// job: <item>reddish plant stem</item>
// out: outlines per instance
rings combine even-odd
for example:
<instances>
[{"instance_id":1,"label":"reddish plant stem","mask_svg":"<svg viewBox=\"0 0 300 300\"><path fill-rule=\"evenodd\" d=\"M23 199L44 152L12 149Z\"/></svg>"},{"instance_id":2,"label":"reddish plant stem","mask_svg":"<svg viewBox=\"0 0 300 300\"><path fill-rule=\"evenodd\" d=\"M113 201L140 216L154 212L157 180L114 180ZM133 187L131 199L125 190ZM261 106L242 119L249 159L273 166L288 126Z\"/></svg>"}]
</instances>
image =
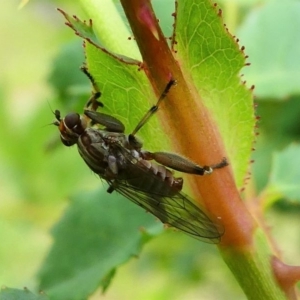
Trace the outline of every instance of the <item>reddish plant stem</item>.
<instances>
[{"instance_id":1,"label":"reddish plant stem","mask_svg":"<svg viewBox=\"0 0 300 300\"><path fill-rule=\"evenodd\" d=\"M300 266L292 266L284 264L282 261L277 258L278 257L273 256L272 261L272 265L275 277L276 277L278 283L282 289L285 293L288 299L293 300L298 300L295 289L295 285L300 279Z\"/></svg>"},{"instance_id":2,"label":"reddish plant stem","mask_svg":"<svg viewBox=\"0 0 300 300\"><path fill-rule=\"evenodd\" d=\"M199 95L190 80L184 77L178 63L175 59L158 24L149 0L121 0L124 9L139 47L143 59L144 69L157 95L163 90L167 82L172 78L176 79L178 84L171 89L166 100L162 103L159 116L163 121L167 132L172 132L174 146L179 153L202 165L207 165L220 162L223 157L227 157L223 143L216 125L210 113L203 104ZM211 213L222 220L225 228L225 233L221 242L221 246L230 246L236 248L251 247L255 223L251 216L242 202L234 181L230 166L213 172L211 176L190 176L192 187L197 197L196 201L203 202Z\"/></svg>"}]
</instances>

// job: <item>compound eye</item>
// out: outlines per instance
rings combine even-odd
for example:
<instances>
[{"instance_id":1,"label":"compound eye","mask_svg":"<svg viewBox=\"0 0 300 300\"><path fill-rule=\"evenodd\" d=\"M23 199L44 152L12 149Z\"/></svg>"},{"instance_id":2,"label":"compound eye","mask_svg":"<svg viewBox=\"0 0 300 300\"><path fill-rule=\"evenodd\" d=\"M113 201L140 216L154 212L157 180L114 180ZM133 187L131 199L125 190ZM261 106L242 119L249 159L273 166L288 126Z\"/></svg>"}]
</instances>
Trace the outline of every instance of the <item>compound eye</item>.
<instances>
[{"instance_id":1,"label":"compound eye","mask_svg":"<svg viewBox=\"0 0 300 300\"><path fill-rule=\"evenodd\" d=\"M80 115L76 113L70 113L65 116L64 121L65 125L70 129L71 129L81 124Z\"/></svg>"}]
</instances>

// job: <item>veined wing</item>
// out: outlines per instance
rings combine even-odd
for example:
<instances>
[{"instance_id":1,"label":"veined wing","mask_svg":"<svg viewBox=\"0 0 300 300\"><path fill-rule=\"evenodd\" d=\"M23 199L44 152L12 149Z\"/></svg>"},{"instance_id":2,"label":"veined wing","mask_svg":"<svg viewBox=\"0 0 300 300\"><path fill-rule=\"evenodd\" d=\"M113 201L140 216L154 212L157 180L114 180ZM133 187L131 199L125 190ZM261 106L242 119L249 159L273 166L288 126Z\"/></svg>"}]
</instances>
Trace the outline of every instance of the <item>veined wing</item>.
<instances>
[{"instance_id":1,"label":"veined wing","mask_svg":"<svg viewBox=\"0 0 300 300\"><path fill-rule=\"evenodd\" d=\"M116 180L113 184L113 189L114 189L125 197L154 215L163 223L180 230L191 236L207 243L219 243L220 239L224 232L224 229L218 220L214 220L207 215L202 207L195 205L187 195L181 192L177 192L174 196L167 197L145 191L132 185L125 180Z\"/></svg>"},{"instance_id":2,"label":"veined wing","mask_svg":"<svg viewBox=\"0 0 300 300\"><path fill-rule=\"evenodd\" d=\"M133 157L130 151L124 147L119 143L111 145L112 149L117 150L121 153L126 162L126 166L119 170L118 176L112 181L107 180L111 187L110 191L115 190L130 200L155 216L163 223L178 229L193 237L208 243L218 243L224 231L223 227L218 220L208 216L203 207L197 206L185 193L177 191L175 187L171 186L158 175L155 175L152 170L148 168Z\"/></svg>"}]
</instances>

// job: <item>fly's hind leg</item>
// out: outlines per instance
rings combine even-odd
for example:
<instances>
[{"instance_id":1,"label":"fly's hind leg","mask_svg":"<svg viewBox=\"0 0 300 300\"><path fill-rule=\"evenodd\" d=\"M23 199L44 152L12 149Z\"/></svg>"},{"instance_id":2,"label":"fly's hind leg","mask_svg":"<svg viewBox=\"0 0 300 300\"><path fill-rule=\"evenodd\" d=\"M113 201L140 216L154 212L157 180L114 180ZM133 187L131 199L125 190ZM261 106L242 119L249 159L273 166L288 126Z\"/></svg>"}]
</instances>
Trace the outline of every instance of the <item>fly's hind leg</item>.
<instances>
[{"instance_id":1,"label":"fly's hind leg","mask_svg":"<svg viewBox=\"0 0 300 300\"><path fill-rule=\"evenodd\" d=\"M128 137L129 145L134 149L138 150L141 154L142 158L146 160L154 160L160 164L164 166L184 173L188 173L192 174L201 175L211 174L214 169L219 169L224 167L228 165L228 162L226 158L223 158L222 161L216 164L208 166L201 166L184 157L172 153L162 152L155 152L153 153L145 151L141 151L142 143L134 136L141 128L155 113L158 109L161 101L166 97L170 90L172 86L176 85L176 80L171 79L167 84L156 104L150 108L141 120L137 125L133 131Z\"/></svg>"},{"instance_id":2,"label":"fly's hind leg","mask_svg":"<svg viewBox=\"0 0 300 300\"><path fill-rule=\"evenodd\" d=\"M224 157L221 162L213 165L207 166L200 166L197 164L186 158L176 154L164 152L156 152L152 153L147 151L143 151L142 154L144 159L149 160L154 160L160 164L172 169L185 173L200 175L204 175L211 174L214 169L219 169L224 167L228 165L228 160Z\"/></svg>"}]
</instances>

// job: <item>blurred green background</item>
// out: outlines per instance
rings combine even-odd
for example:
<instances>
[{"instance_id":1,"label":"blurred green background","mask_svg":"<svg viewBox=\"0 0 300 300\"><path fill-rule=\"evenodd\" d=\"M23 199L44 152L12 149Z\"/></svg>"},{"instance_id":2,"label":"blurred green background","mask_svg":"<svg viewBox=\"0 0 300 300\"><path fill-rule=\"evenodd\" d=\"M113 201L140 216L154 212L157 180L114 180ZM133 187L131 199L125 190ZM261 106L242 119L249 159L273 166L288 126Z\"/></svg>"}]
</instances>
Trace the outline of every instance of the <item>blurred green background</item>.
<instances>
[{"instance_id":1,"label":"blurred green background","mask_svg":"<svg viewBox=\"0 0 300 300\"><path fill-rule=\"evenodd\" d=\"M49 231L60 218L68 204L68 197L80 191L93 190L101 184L99 180L85 165L74 148L66 148L57 143L57 128L50 125L54 118L51 110L60 109L63 114L72 109L80 111L84 100L89 93L89 84L84 76L78 70L84 59L81 42L64 24L64 19L55 9L59 7L84 19L85 15L77 2L69 1L31 1L22 9L18 10L19 1L12 0L1 3L0 18L1 46L0 101L0 186L1 190L0 211L0 284L10 287L36 289L37 285L35 276L52 243ZM299 1L287 1L283 4L278 1L223 1L219 4L223 9L223 15L230 32L239 37L252 66L242 71L249 87L256 84L257 114L261 116L258 126L260 134L255 145L252 181L247 185L255 198L263 190L269 179L273 154L294 142L299 142L300 124L300 87L299 83L300 17ZM105 297L98 292L90 299L198 299L246 299L235 280L218 254L216 247L204 244L183 235L167 232L148 243L141 256L120 267ZM284 199L276 202L268 211L266 218L285 261L291 264L300 264L300 218L299 199ZM69 77L60 76L60 71L68 69Z\"/></svg>"}]
</instances>

